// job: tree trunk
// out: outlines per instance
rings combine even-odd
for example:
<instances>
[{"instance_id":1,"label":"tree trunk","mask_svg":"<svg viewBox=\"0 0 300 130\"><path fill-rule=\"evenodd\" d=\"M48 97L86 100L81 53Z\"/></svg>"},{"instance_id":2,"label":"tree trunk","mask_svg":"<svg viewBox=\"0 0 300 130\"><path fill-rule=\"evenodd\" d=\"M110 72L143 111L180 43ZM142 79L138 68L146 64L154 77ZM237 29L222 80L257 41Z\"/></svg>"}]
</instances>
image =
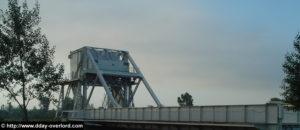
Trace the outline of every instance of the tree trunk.
<instances>
[{"instance_id":1,"label":"tree trunk","mask_svg":"<svg viewBox=\"0 0 300 130\"><path fill-rule=\"evenodd\" d=\"M28 116L28 112L26 106L24 109L23 107L24 117L24 121L27 121L25 122L29 121Z\"/></svg>"},{"instance_id":2,"label":"tree trunk","mask_svg":"<svg viewBox=\"0 0 300 130\"><path fill-rule=\"evenodd\" d=\"M25 85L23 82L23 107L24 117L24 121L28 121L28 113L26 105L26 100L25 89Z\"/></svg>"},{"instance_id":3,"label":"tree trunk","mask_svg":"<svg viewBox=\"0 0 300 130\"><path fill-rule=\"evenodd\" d=\"M23 68L23 58L22 60L23 55L20 50L20 61L22 76L23 76L22 79L23 77L22 81L22 85L23 93L22 91L23 103L23 107L24 117L24 121L29 121L28 117L28 113L26 103L26 93L25 95L26 89L26 82L24 73Z\"/></svg>"},{"instance_id":4,"label":"tree trunk","mask_svg":"<svg viewBox=\"0 0 300 130\"><path fill-rule=\"evenodd\" d=\"M23 107L24 117L24 121L28 121L28 113L26 103L26 94L25 93L26 89L25 80L24 81L25 77L24 77L22 83L23 81L22 85L23 89L22 87L23 91L22 93L23 97L22 95L23 99ZM21 67L23 64L21 59L21 61ZM23 66L21 69L23 73ZM24 74L22 75L24 76Z\"/></svg>"}]
</instances>

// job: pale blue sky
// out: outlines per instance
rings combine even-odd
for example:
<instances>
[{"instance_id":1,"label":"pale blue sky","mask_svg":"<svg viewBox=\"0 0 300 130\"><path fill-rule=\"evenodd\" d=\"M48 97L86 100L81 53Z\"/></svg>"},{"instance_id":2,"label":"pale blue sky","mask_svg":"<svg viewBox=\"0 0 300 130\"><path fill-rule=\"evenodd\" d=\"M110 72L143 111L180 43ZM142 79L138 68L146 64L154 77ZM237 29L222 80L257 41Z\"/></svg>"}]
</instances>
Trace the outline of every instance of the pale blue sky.
<instances>
[{"instance_id":1,"label":"pale blue sky","mask_svg":"<svg viewBox=\"0 0 300 130\"><path fill-rule=\"evenodd\" d=\"M189 0L185 1L173 0L127 0L109 0L105 1L95 0L84 1L78 0L45 0L40 2L42 19L41 23L42 31L47 37L51 45L56 45L56 62L65 64L67 71L69 70L69 61L67 57L70 51L85 46L92 46L125 50L129 51L144 74L146 78L163 104L167 106L177 105L176 99L181 93L188 92L194 97L194 104L201 105L246 104L257 104L266 103L271 97L280 97L281 91L279 87L284 76L281 68L286 52L291 50L293 40L300 28L300 17L298 16L300 1L292 0L270 0L266 1L258 0ZM138 106L145 106L154 103L144 88L138 90L135 101ZM92 102L100 105L99 98L102 98L104 92L98 89ZM6 1L0 0L0 9L6 8ZM31 3L35 2L27 0ZM2 98L1 102L5 102Z\"/></svg>"}]
</instances>

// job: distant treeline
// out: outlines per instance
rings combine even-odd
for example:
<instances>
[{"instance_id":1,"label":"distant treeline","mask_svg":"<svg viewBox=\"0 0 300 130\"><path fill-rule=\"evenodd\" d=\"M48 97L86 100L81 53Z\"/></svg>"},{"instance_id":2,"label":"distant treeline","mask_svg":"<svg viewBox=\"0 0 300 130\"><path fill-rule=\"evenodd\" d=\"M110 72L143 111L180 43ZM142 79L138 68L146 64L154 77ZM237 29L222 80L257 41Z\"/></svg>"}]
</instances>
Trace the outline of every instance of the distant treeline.
<instances>
[{"instance_id":1,"label":"distant treeline","mask_svg":"<svg viewBox=\"0 0 300 130\"><path fill-rule=\"evenodd\" d=\"M0 111L0 121L22 121L24 117L24 112L19 107L15 107L10 104L7 105L9 106L2 107L2 109ZM29 110L28 109L29 121L47 121L54 120L56 111L53 109L54 110L37 109L35 106L33 109Z\"/></svg>"}]
</instances>

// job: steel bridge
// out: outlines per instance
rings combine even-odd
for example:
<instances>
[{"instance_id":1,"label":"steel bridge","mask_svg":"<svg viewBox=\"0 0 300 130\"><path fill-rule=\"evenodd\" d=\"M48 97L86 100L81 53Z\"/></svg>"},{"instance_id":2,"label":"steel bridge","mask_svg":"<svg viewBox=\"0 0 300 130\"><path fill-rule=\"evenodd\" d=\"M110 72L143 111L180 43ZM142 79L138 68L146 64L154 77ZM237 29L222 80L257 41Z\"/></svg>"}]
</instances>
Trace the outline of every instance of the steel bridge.
<instances>
[{"instance_id":1,"label":"steel bridge","mask_svg":"<svg viewBox=\"0 0 300 130\"><path fill-rule=\"evenodd\" d=\"M237 105L215 106L206 106L184 107L160 107L128 108L110 108L90 109L79 111L63 111L63 119L77 121L81 121L108 126L143 129L170 129L174 130L181 129L214 129L218 130L227 129L249 129L272 130L300 130L300 113L286 109L285 107L279 104L261 104L259 105Z\"/></svg>"},{"instance_id":2,"label":"steel bridge","mask_svg":"<svg viewBox=\"0 0 300 130\"><path fill-rule=\"evenodd\" d=\"M89 47L83 47L70 53L71 76L70 81L62 85L57 110L56 117L62 120L83 121L88 125L118 127L140 129L172 129L170 130L193 129L197 130L200 129L250 129L273 130L300 130L300 113L295 111L291 111L281 104L274 104L274 103L254 105L234 105L212 106L178 107L169 107L163 106L151 88L149 84L130 55L127 51ZM135 107L134 102L134 96L141 82L144 84L157 106L155 107ZM95 87L103 87L106 93L101 109L89 109L89 102L93 94ZM63 106L67 103L65 98L70 97L71 91L74 99L72 110L67 110ZM67 91L65 92L64 86L67 86ZM89 95L87 90L90 89Z\"/></svg>"}]
</instances>

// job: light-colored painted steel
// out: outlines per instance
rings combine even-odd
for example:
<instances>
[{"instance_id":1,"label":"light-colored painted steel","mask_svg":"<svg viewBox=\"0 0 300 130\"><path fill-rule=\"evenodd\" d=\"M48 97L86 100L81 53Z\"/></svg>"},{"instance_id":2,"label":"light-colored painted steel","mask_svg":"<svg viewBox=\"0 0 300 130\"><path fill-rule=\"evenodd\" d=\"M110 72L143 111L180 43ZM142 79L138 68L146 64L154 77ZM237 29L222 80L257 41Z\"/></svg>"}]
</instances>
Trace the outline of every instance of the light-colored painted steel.
<instances>
[{"instance_id":1,"label":"light-colored painted steel","mask_svg":"<svg viewBox=\"0 0 300 130\"><path fill-rule=\"evenodd\" d=\"M93 94L95 87L103 87L105 91L105 97L103 103L103 107L108 107L110 108L115 107L119 108L124 107L134 107L134 96L137 90L139 85L142 81L158 107L161 107L162 105L145 78L132 58L127 51L102 48L98 48L85 46L81 48L74 51L71 51L69 56L70 62L70 66L71 72L69 81L66 83L68 86L68 90L72 90L74 103L73 104L73 111L81 110L85 111L89 106L89 102ZM59 103L57 107L56 117L61 114L62 108L62 103L69 94L64 95L64 89L62 86L61 91L59 98ZM89 86L92 86L92 90L87 94ZM113 118L112 115L106 115L107 118ZM79 115L83 115L78 113L74 113L73 116ZM134 85L135 87L133 91Z\"/></svg>"},{"instance_id":2,"label":"light-colored painted steel","mask_svg":"<svg viewBox=\"0 0 300 130\"><path fill-rule=\"evenodd\" d=\"M87 50L87 54L90 59L89 61L91 61L93 70L97 72L96 73L100 81L104 87L105 90L110 100L116 108L117 107L121 107L115 100L112 95L112 93L108 87L108 86L103 76L101 69L98 67L101 65L97 65L94 58L91 53L88 47Z\"/></svg>"},{"instance_id":3,"label":"light-colored painted steel","mask_svg":"<svg viewBox=\"0 0 300 130\"><path fill-rule=\"evenodd\" d=\"M93 91L87 96L87 85L98 86L103 86L105 90L107 99L106 107L134 107L133 98L136 90L139 85L140 81L142 81L150 94L158 106L161 107L162 105L145 78L133 59L127 51L102 48L98 48L85 46L85 47L79 49L71 52L69 56L70 61L71 77L70 81L85 82L77 87L82 87L83 95L80 97L83 97L83 108L79 109L78 105L74 106L75 110L85 109L87 107ZM101 81L96 83L91 83L91 78L95 78L93 75L97 74L96 81ZM134 93L131 88L137 78L138 82L134 91ZM122 81L116 81L118 77ZM122 90L116 88L121 86Z\"/></svg>"},{"instance_id":4,"label":"light-colored painted steel","mask_svg":"<svg viewBox=\"0 0 300 130\"><path fill-rule=\"evenodd\" d=\"M142 78L142 80L145 86L154 100L155 100L156 104L160 107L162 107L162 105L159 100L155 94L147 81L144 77L142 73L136 64L131 56L129 54L129 61L130 61L137 72Z\"/></svg>"},{"instance_id":5,"label":"light-colored painted steel","mask_svg":"<svg viewBox=\"0 0 300 130\"><path fill-rule=\"evenodd\" d=\"M133 108L103 108L90 110L86 110L83 115L75 117L68 116L69 120L75 119L96 120L110 120L139 121L151 121L174 122L199 122L213 123L211 124L218 123L241 124L252 124L260 129L267 128L271 130L279 130L284 125L300 125L300 113L286 109L279 104L262 104L260 105L237 105L215 106L206 106L184 107L155 107ZM75 112L70 111L68 115ZM77 111L78 114L83 111Z\"/></svg>"},{"instance_id":6,"label":"light-colored painted steel","mask_svg":"<svg viewBox=\"0 0 300 130\"><path fill-rule=\"evenodd\" d=\"M61 88L59 96L59 102L58 100L57 110L55 116L55 118L59 118L59 114L61 114L58 112L62 111L63 105L63 103L64 99L63 101L64 95L64 85L62 85Z\"/></svg>"}]
</instances>

